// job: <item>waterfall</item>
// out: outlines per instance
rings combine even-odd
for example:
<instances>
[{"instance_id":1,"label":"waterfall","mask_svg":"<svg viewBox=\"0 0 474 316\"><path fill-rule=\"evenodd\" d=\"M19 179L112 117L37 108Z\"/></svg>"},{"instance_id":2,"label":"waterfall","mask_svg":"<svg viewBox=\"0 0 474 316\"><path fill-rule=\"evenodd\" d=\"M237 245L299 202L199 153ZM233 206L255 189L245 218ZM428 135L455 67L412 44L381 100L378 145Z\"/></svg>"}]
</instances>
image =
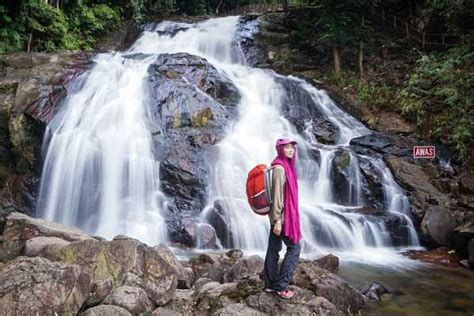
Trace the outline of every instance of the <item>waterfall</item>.
<instances>
[{"instance_id":1,"label":"waterfall","mask_svg":"<svg viewBox=\"0 0 474 316\"><path fill-rule=\"evenodd\" d=\"M42 176L38 210L44 218L76 226L106 237L119 233L127 234L151 243L166 240L163 212L168 201L159 189L158 162L154 158L150 128L147 118L147 90L144 83L147 68L159 54L183 52L203 57L235 85L241 96L236 120L228 127L225 137L217 145L219 158L209 164L211 172L207 190L207 205L201 213L201 221L206 222L215 203L219 201L230 220L234 246L252 252L264 252L268 243L269 223L268 218L254 214L248 206L245 194L245 183L248 171L257 164L264 163L269 164L275 155L274 141L284 136L298 141L298 168L300 193L300 210L303 234L303 256L330 252L347 257L374 256L374 249L385 250L394 246L383 216L368 215L357 211L364 205L362 177L358 159L366 159L374 166L381 178L384 196L383 214L398 217L406 227L409 241L405 246L418 246L418 239L410 218L408 200L383 161L370 157L362 157L353 151L349 145L351 139L372 133L362 123L340 109L325 92L298 78L281 76L272 71L249 67L236 38L239 17L225 17L193 24L166 22L148 26L140 37L128 51L120 53L100 54L95 59L95 64L79 91L69 95L61 111L48 126L47 149ZM321 144L308 132L299 133L282 111L287 94L281 81L290 82L300 92L309 95L313 106L339 130L334 145ZM349 162L347 166L348 194L345 205L337 202L338 188L334 187L332 169L339 152L347 153ZM143 54L143 58L136 60L127 57L134 54ZM319 162L311 156L318 152Z\"/></svg>"}]
</instances>

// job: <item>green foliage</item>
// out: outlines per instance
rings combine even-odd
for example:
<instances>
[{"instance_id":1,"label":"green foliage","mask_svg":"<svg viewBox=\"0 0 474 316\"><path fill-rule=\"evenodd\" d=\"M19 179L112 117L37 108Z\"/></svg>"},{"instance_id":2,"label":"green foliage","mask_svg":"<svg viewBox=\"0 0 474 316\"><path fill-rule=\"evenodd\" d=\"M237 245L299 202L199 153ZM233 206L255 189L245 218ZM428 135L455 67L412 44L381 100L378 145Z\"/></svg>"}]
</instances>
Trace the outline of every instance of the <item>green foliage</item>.
<instances>
[{"instance_id":1,"label":"green foliage","mask_svg":"<svg viewBox=\"0 0 474 316\"><path fill-rule=\"evenodd\" d=\"M6 7L0 4L0 54L8 52L21 50L23 45L23 40L22 35L18 31L13 25L13 20L8 11Z\"/></svg>"},{"instance_id":2,"label":"green foliage","mask_svg":"<svg viewBox=\"0 0 474 316\"><path fill-rule=\"evenodd\" d=\"M474 35L474 1L470 0L426 0L425 5L429 8L433 9L440 15L444 18L446 28L450 31L454 33L462 35L462 34L466 35L467 34Z\"/></svg>"},{"instance_id":3,"label":"green foliage","mask_svg":"<svg viewBox=\"0 0 474 316\"><path fill-rule=\"evenodd\" d=\"M445 55L436 54L424 55L418 61L413 73L405 83L404 88L400 90L397 96L402 114L416 122L418 126L433 126L430 132L433 137L446 140L451 145L463 156L467 155L469 147L473 145L474 139L474 92L472 88L474 84L474 53L465 48L457 47L452 49Z\"/></svg>"},{"instance_id":4,"label":"green foliage","mask_svg":"<svg viewBox=\"0 0 474 316\"><path fill-rule=\"evenodd\" d=\"M362 101L375 108L386 108L390 106L393 100L394 92L388 85L384 83L372 82L366 83L360 81L358 91L358 98Z\"/></svg>"},{"instance_id":5,"label":"green foliage","mask_svg":"<svg viewBox=\"0 0 474 316\"><path fill-rule=\"evenodd\" d=\"M52 51L60 49L91 49L97 38L101 34L116 27L121 19L121 10L117 7L112 8L105 4L93 4L86 6L84 1L69 1L65 10L61 10L41 0L23 0L15 7L0 6L0 53L12 52L20 50L43 51Z\"/></svg>"},{"instance_id":6,"label":"green foliage","mask_svg":"<svg viewBox=\"0 0 474 316\"><path fill-rule=\"evenodd\" d=\"M83 49L91 49L96 40L97 36L106 31L116 28L121 20L121 11L117 8L115 9L111 8L104 4L97 5L94 5L90 7L82 6L78 6L70 13L69 22L72 35L72 39L77 39L72 46L76 45Z\"/></svg>"},{"instance_id":7,"label":"green foliage","mask_svg":"<svg viewBox=\"0 0 474 316\"><path fill-rule=\"evenodd\" d=\"M38 50L52 51L64 47L66 35L68 31L68 26L67 21L63 12L41 1L29 1L23 2L22 9L22 13L18 22L24 28L28 42L31 41L31 46L34 46Z\"/></svg>"}]
</instances>

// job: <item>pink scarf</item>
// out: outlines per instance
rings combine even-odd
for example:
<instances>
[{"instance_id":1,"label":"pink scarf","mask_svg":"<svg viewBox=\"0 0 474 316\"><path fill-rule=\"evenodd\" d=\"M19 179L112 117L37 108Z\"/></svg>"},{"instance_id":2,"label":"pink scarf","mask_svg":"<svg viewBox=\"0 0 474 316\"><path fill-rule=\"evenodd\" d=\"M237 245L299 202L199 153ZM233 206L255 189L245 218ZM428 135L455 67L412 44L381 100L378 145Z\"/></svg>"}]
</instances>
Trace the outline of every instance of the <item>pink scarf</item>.
<instances>
[{"instance_id":1,"label":"pink scarf","mask_svg":"<svg viewBox=\"0 0 474 316\"><path fill-rule=\"evenodd\" d=\"M284 186L284 221L283 234L285 235L296 244L302 237L300 224L298 204L298 187L296 165L296 142L288 139L278 139L276 145L277 156L271 164L273 166L277 164L282 166L284 168L287 180ZM285 156L283 150L284 144L293 143L295 147L295 152L293 158L290 159Z\"/></svg>"}]
</instances>

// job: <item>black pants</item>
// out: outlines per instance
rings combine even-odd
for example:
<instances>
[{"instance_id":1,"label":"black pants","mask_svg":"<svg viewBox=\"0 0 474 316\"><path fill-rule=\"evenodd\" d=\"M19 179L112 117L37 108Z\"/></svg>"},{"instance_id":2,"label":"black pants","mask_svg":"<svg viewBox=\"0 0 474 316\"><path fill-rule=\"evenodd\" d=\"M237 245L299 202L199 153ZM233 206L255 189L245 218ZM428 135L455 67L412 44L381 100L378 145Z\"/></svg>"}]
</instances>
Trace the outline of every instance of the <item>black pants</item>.
<instances>
[{"instance_id":1,"label":"black pants","mask_svg":"<svg viewBox=\"0 0 474 316\"><path fill-rule=\"evenodd\" d=\"M266 254L264 267L265 281L265 288L271 288L278 291L285 289L288 285L295 270L297 265L301 249L301 244L299 240L295 245L287 236L283 236L283 227L279 236L273 232L274 225L271 225L268 246ZM282 240L287 247L287 250L279 271L278 269L279 253L282 248Z\"/></svg>"}]
</instances>

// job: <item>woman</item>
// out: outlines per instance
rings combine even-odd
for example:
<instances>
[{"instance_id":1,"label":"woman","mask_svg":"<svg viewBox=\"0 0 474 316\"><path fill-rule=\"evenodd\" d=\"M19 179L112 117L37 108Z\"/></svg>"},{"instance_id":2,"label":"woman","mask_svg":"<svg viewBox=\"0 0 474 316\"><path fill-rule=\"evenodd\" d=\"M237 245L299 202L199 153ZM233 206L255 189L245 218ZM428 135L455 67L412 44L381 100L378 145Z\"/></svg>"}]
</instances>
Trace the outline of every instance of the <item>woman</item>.
<instances>
[{"instance_id":1,"label":"woman","mask_svg":"<svg viewBox=\"0 0 474 316\"><path fill-rule=\"evenodd\" d=\"M301 249L300 240L302 236L301 234L298 204L298 188L296 166L296 142L288 139L278 139L276 145L277 156L272 163L273 168L272 183L272 201L271 210L269 216L271 226L268 246L266 254L264 270L265 274L265 290L268 292L276 292L281 298L290 298L294 296L294 292L287 288L298 262ZM280 270L278 270L279 251L282 249L282 241L286 244L287 250L283 261Z\"/></svg>"}]
</instances>

